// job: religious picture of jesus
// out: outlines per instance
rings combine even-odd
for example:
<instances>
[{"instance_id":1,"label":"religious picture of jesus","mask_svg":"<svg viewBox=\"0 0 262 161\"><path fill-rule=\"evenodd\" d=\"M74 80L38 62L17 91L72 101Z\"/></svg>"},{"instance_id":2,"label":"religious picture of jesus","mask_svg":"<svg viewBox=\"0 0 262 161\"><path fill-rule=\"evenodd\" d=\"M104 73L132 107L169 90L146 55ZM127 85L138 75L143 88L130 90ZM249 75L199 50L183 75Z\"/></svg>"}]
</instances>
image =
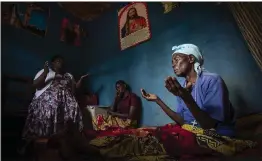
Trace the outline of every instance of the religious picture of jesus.
<instances>
[{"instance_id":1,"label":"religious picture of jesus","mask_svg":"<svg viewBox=\"0 0 262 161\"><path fill-rule=\"evenodd\" d=\"M127 13L126 20L125 24L121 31L121 34L122 38L128 36L128 35L144 28L147 27L146 19L143 17L138 15L137 10L135 7L131 7L128 11Z\"/></svg>"},{"instance_id":2,"label":"religious picture of jesus","mask_svg":"<svg viewBox=\"0 0 262 161\"><path fill-rule=\"evenodd\" d=\"M151 37L151 33L149 24L148 13L147 4L144 2L132 2L134 3L130 3L122 8L118 11L118 15L119 25L118 23L119 30L119 34L120 46L121 50L124 50L130 47L135 46L150 39Z\"/></svg>"}]
</instances>

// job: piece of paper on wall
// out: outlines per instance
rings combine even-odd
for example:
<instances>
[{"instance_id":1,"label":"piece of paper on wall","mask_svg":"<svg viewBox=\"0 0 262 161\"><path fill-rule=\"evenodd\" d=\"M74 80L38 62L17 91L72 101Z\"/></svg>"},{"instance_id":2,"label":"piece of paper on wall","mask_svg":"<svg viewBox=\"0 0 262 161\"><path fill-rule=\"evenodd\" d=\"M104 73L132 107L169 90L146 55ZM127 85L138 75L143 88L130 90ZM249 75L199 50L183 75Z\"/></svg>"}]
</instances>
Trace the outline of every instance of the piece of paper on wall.
<instances>
[{"instance_id":1,"label":"piece of paper on wall","mask_svg":"<svg viewBox=\"0 0 262 161\"><path fill-rule=\"evenodd\" d=\"M163 6L164 10L164 14L171 12L173 9L179 6L179 3L175 2L161 2Z\"/></svg>"},{"instance_id":2,"label":"piece of paper on wall","mask_svg":"<svg viewBox=\"0 0 262 161\"><path fill-rule=\"evenodd\" d=\"M121 50L124 50L130 47L137 45L150 39L151 37L151 33L148 16L148 11L147 4L144 2L135 2L127 5L121 8L118 12L118 20L119 36L120 46Z\"/></svg>"}]
</instances>

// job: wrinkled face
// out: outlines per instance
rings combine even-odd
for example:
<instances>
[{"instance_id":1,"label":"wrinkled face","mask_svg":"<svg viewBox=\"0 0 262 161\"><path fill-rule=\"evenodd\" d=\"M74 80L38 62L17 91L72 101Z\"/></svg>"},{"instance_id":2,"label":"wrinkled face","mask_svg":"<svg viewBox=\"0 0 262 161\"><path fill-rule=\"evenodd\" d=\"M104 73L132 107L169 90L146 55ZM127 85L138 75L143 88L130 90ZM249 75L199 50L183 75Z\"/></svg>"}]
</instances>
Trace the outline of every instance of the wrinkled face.
<instances>
[{"instance_id":1,"label":"wrinkled face","mask_svg":"<svg viewBox=\"0 0 262 161\"><path fill-rule=\"evenodd\" d=\"M125 85L123 84L119 84L121 83L117 84L116 85L117 94L118 92L120 95L124 93L126 89Z\"/></svg>"},{"instance_id":2,"label":"wrinkled face","mask_svg":"<svg viewBox=\"0 0 262 161\"><path fill-rule=\"evenodd\" d=\"M56 69L60 70L61 69L64 67L64 60L60 58L57 59L53 61L55 62L52 62L53 68Z\"/></svg>"},{"instance_id":3,"label":"wrinkled face","mask_svg":"<svg viewBox=\"0 0 262 161\"><path fill-rule=\"evenodd\" d=\"M178 77L182 77L186 76L188 72L190 67L194 61L195 60L190 59L190 56L184 54L179 53L175 54L172 58L172 65L174 72Z\"/></svg>"},{"instance_id":4,"label":"wrinkled face","mask_svg":"<svg viewBox=\"0 0 262 161\"><path fill-rule=\"evenodd\" d=\"M136 9L135 8L131 8L128 13L128 17L131 18L135 17L136 13Z\"/></svg>"}]
</instances>

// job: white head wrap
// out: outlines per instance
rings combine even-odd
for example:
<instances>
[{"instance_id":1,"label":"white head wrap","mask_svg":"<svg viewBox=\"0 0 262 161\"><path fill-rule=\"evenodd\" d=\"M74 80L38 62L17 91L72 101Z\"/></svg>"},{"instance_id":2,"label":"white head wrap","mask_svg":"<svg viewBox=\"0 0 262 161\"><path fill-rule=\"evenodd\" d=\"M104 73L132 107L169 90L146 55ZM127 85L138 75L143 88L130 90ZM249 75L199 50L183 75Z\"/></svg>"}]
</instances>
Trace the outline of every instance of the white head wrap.
<instances>
[{"instance_id":1,"label":"white head wrap","mask_svg":"<svg viewBox=\"0 0 262 161\"><path fill-rule=\"evenodd\" d=\"M194 70L196 71L197 75L201 74L202 70L204 70L204 68L202 66L204 62L203 56L202 55L199 49L196 45L192 44L184 44L177 46L173 46L172 49L173 53L172 56L173 56L178 53L184 54L187 55L193 55L195 57Z\"/></svg>"}]
</instances>

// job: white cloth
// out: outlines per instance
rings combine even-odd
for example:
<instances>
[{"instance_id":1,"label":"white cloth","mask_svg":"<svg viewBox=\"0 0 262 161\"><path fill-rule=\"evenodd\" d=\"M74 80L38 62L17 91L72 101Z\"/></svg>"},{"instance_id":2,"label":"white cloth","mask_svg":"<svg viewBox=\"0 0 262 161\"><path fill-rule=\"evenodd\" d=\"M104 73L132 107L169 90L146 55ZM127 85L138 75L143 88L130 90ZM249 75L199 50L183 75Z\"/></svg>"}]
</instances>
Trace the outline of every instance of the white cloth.
<instances>
[{"instance_id":1,"label":"white cloth","mask_svg":"<svg viewBox=\"0 0 262 161\"><path fill-rule=\"evenodd\" d=\"M49 72L46 77L45 82L51 81L43 88L39 90L37 89L36 88L35 97L33 98L37 98L51 86L52 82L52 81L55 77L56 73L50 68L49 67ZM39 71L36 75L34 79L35 81L44 71L44 69L43 69ZM72 80L73 78L73 76L69 73L65 73L68 74L71 78Z\"/></svg>"},{"instance_id":2,"label":"white cloth","mask_svg":"<svg viewBox=\"0 0 262 161\"><path fill-rule=\"evenodd\" d=\"M201 73L204 68L202 66L204 62L203 56L202 55L199 49L196 45L192 44L184 44L177 46L173 46L172 49L173 53L172 56L174 56L174 55L179 53L182 54L189 55L193 55L195 58L194 69L198 75Z\"/></svg>"}]
</instances>

